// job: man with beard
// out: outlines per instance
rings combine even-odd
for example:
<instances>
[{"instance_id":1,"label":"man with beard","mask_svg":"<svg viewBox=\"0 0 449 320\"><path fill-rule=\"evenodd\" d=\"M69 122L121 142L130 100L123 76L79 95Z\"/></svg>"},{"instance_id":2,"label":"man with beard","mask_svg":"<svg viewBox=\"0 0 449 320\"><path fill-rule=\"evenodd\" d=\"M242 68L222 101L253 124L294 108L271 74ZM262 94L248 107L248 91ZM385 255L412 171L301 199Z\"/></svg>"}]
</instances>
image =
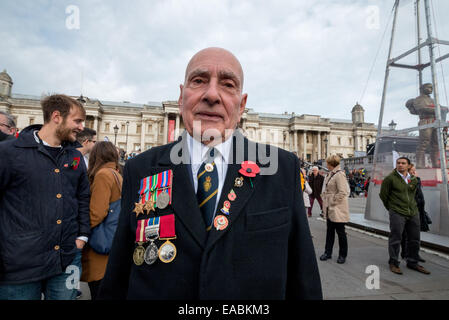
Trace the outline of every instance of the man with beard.
<instances>
[{"instance_id":1,"label":"man with beard","mask_svg":"<svg viewBox=\"0 0 449 320\"><path fill-rule=\"evenodd\" d=\"M51 95L41 101L45 125L33 125L23 129L18 139L7 141L0 145L0 299L40 300L42 292L47 300L69 300L75 298L79 282L81 263L81 251L87 240L90 232L89 209L89 187L85 165L80 152L75 148L76 134L83 130L83 122L85 118L85 110L79 102L65 95Z\"/></svg>"}]
</instances>

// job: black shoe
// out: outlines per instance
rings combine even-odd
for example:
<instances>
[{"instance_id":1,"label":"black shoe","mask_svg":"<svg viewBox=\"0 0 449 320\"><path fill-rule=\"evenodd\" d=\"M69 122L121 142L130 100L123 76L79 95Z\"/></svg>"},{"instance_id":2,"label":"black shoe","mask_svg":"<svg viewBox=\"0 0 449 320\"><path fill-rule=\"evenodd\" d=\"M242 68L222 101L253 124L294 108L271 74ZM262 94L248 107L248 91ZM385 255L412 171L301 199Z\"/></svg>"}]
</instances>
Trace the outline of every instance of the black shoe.
<instances>
[{"instance_id":1,"label":"black shoe","mask_svg":"<svg viewBox=\"0 0 449 320\"><path fill-rule=\"evenodd\" d=\"M345 257L339 256L337 260L337 263L341 264L345 263Z\"/></svg>"},{"instance_id":2,"label":"black shoe","mask_svg":"<svg viewBox=\"0 0 449 320\"><path fill-rule=\"evenodd\" d=\"M325 252L324 254L320 256L320 260L323 261L327 261L325 260L331 259L331 255L327 255Z\"/></svg>"}]
</instances>

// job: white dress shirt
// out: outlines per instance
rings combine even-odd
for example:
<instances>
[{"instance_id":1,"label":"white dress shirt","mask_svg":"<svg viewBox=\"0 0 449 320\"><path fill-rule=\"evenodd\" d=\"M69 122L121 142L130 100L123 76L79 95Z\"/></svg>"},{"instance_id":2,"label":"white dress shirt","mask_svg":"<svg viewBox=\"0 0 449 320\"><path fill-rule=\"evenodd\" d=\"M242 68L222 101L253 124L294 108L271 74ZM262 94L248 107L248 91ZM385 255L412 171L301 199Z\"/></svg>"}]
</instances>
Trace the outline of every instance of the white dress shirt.
<instances>
[{"instance_id":1,"label":"white dress shirt","mask_svg":"<svg viewBox=\"0 0 449 320\"><path fill-rule=\"evenodd\" d=\"M214 161L218 174L219 183L218 188L217 195L214 212L216 212L219 199L220 199L221 194L226 176L229 159L230 151L232 144L232 135L227 140L220 144L213 147L218 151L215 155ZM197 192L198 184L198 179L197 177L198 171L202 164L207 158L206 152L211 148L207 146L196 140L189 134L187 134L187 143L190 155L191 167L195 193Z\"/></svg>"},{"instance_id":2,"label":"white dress shirt","mask_svg":"<svg viewBox=\"0 0 449 320\"><path fill-rule=\"evenodd\" d=\"M397 172L402 178L405 182L407 184L408 184L410 179L411 179L411 175L407 172L407 175L405 176L403 175L396 169Z\"/></svg>"}]
</instances>

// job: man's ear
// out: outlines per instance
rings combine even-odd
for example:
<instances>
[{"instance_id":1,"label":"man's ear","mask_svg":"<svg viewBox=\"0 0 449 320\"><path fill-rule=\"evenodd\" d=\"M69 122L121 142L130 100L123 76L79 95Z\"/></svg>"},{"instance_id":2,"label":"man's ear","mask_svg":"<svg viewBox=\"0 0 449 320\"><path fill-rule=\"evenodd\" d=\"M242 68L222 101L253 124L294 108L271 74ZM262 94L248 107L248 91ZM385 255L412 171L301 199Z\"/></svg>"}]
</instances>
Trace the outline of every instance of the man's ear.
<instances>
[{"instance_id":1,"label":"man's ear","mask_svg":"<svg viewBox=\"0 0 449 320\"><path fill-rule=\"evenodd\" d=\"M60 111L56 110L51 114L51 122L55 122L53 123L58 124L62 123L63 119L63 118L60 113Z\"/></svg>"},{"instance_id":2,"label":"man's ear","mask_svg":"<svg viewBox=\"0 0 449 320\"><path fill-rule=\"evenodd\" d=\"M242 116L245 110L248 95L247 94L243 94L242 97L240 104L240 107L239 111L240 117Z\"/></svg>"},{"instance_id":3,"label":"man's ear","mask_svg":"<svg viewBox=\"0 0 449 320\"><path fill-rule=\"evenodd\" d=\"M180 109L180 113L182 111L182 107L183 107L182 103L183 97L182 99L183 95L183 86L184 85L180 84L180 94L178 100L178 105Z\"/></svg>"}]
</instances>

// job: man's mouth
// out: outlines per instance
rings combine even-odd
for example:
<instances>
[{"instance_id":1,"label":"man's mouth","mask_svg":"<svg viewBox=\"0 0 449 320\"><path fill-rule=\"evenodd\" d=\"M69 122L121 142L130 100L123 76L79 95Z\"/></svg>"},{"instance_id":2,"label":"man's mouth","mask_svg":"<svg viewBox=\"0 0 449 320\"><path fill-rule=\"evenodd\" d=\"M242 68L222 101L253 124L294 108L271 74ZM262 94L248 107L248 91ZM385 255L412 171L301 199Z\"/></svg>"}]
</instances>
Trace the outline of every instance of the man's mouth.
<instances>
[{"instance_id":1,"label":"man's mouth","mask_svg":"<svg viewBox=\"0 0 449 320\"><path fill-rule=\"evenodd\" d=\"M213 121L219 121L223 119L223 117L219 114L211 112L198 112L200 113L196 113L196 117L202 120Z\"/></svg>"}]
</instances>

